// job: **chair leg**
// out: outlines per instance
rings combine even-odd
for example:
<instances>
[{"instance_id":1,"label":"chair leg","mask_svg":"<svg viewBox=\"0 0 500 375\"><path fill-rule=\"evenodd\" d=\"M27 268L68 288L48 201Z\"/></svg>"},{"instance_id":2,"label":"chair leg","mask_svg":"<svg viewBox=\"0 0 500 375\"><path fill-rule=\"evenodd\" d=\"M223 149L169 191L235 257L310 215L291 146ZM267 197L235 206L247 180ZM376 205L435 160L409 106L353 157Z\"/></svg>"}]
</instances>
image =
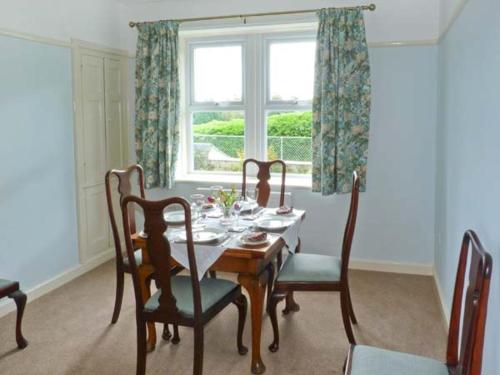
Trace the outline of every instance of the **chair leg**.
<instances>
[{"instance_id":1,"label":"chair leg","mask_svg":"<svg viewBox=\"0 0 500 375\"><path fill-rule=\"evenodd\" d=\"M345 330L350 344L356 344L356 343L352 329L349 314L349 299L348 294L346 289L343 289L340 293L340 297L342 317Z\"/></svg>"},{"instance_id":2,"label":"chair leg","mask_svg":"<svg viewBox=\"0 0 500 375\"><path fill-rule=\"evenodd\" d=\"M139 318L137 318L137 364L136 375L145 375L146 369L147 340L146 322Z\"/></svg>"},{"instance_id":3,"label":"chair leg","mask_svg":"<svg viewBox=\"0 0 500 375\"><path fill-rule=\"evenodd\" d=\"M243 345L243 335L247 312L247 308L248 304L246 296L242 294L236 298L233 302L238 308L238 322L237 341L237 345L238 351L240 355L244 355L248 353L248 348Z\"/></svg>"},{"instance_id":4,"label":"chair leg","mask_svg":"<svg viewBox=\"0 0 500 375\"><path fill-rule=\"evenodd\" d=\"M350 318L353 324L357 325L358 324L357 319L354 313L350 291L349 285L346 286L348 287L346 287L348 299L349 313Z\"/></svg>"},{"instance_id":5,"label":"chair leg","mask_svg":"<svg viewBox=\"0 0 500 375\"><path fill-rule=\"evenodd\" d=\"M176 345L180 342L180 338L179 334L178 325L176 324L174 324L173 327L174 334L172 340L171 339L172 344Z\"/></svg>"},{"instance_id":6,"label":"chair leg","mask_svg":"<svg viewBox=\"0 0 500 375\"><path fill-rule=\"evenodd\" d=\"M267 295L266 306L266 310L270 303L271 296L274 283L275 273L275 267L273 262L270 262L267 267L268 275Z\"/></svg>"},{"instance_id":7,"label":"chair leg","mask_svg":"<svg viewBox=\"0 0 500 375\"><path fill-rule=\"evenodd\" d=\"M171 331L170 333L169 327L167 323L165 323L164 325L163 334L162 332L162 337L165 341L169 341L172 336Z\"/></svg>"},{"instance_id":8,"label":"chair leg","mask_svg":"<svg viewBox=\"0 0 500 375\"><path fill-rule=\"evenodd\" d=\"M26 305L27 297L22 291L18 290L9 295L9 299L10 298L14 299L17 308L16 329L16 338L17 344L19 349L24 349L28 344L27 340L23 337L22 332L22 321L25 305Z\"/></svg>"},{"instance_id":9,"label":"chair leg","mask_svg":"<svg viewBox=\"0 0 500 375\"><path fill-rule=\"evenodd\" d=\"M202 375L203 371L203 366L204 334L203 329L204 329L202 325L198 325L194 327L194 358L193 375Z\"/></svg>"},{"instance_id":10,"label":"chair leg","mask_svg":"<svg viewBox=\"0 0 500 375\"><path fill-rule=\"evenodd\" d=\"M116 291L115 302L111 323L115 324L118 320L120 313L122 304L124 289L124 273L123 268L118 265L117 264L116 275Z\"/></svg>"},{"instance_id":11,"label":"chair leg","mask_svg":"<svg viewBox=\"0 0 500 375\"><path fill-rule=\"evenodd\" d=\"M272 324L274 338L272 343L269 347L269 349L272 353L279 351L279 331L277 317L277 304L286 297L284 294L273 293L270 300L268 304L267 310Z\"/></svg>"},{"instance_id":12,"label":"chair leg","mask_svg":"<svg viewBox=\"0 0 500 375\"><path fill-rule=\"evenodd\" d=\"M294 299L293 292L288 292L286 296L286 302L285 309L281 312L285 315L287 315L291 312L296 312L300 311L300 305L297 304Z\"/></svg>"}]
</instances>

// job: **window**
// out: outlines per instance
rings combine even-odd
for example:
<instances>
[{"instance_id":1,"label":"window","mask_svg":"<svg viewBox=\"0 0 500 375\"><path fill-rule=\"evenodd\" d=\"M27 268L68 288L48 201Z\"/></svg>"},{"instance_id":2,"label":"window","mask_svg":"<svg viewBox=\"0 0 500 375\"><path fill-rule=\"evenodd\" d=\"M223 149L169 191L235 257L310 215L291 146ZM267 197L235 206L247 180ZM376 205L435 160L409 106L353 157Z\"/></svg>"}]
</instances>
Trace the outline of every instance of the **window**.
<instances>
[{"instance_id":1,"label":"window","mask_svg":"<svg viewBox=\"0 0 500 375\"><path fill-rule=\"evenodd\" d=\"M313 82L314 77L315 41L312 33L270 35L256 34L228 37L186 40L186 123L186 164L184 168L188 174L233 173L241 172L244 158L271 159L281 158L287 162L288 173L309 178L311 171L312 145L311 140Z\"/></svg>"}]
</instances>

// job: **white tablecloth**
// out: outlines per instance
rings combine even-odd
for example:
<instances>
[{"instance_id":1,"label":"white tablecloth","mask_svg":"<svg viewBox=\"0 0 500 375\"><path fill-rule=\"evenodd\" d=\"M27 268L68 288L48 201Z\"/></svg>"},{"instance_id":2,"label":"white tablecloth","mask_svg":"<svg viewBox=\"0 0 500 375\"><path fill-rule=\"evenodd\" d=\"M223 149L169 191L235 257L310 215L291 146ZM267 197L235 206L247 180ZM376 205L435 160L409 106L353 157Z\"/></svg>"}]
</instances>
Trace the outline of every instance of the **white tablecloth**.
<instances>
[{"instance_id":1,"label":"white tablecloth","mask_svg":"<svg viewBox=\"0 0 500 375\"><path fill-rule=\"evenodd\" d=\"M198 276L200 280L209 269L224 252L227 248L236 248L240 246L238 238L243 233L238 233L228 232L226 237L217 244L213 245L205 245L195 244L195 254ZM298 243L298 239L303 216L306 211L294 209L293 215L285 217L294 221L292 225L288 226L286 230L279 234L286 244L290 251L295 251ZM167 234L170 241L171 251L171 256L180 264L185 268L189 270L189 262L186 244L174 241L182 229L171 229ZM276 209L264 209L262 213L254 220L244 220L242 216L239 221L239 225L248 227L249 228L253 227L256 221L277 217L275 213ZM215 228L220 229L224 228L220 223L220 218L213 218L209 217L201 221L206 228Z\"/></svg>"}]
</instances>

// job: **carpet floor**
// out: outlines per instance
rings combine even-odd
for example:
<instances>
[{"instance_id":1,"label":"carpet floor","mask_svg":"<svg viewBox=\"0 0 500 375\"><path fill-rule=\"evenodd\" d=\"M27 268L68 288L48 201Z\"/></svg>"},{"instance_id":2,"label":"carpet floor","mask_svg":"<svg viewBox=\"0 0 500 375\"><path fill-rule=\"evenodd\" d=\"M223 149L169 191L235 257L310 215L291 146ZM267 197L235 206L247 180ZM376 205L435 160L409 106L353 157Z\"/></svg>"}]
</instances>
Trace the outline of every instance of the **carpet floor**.
<instances>
[{"instance_id":1,"label":"carpet floor","mask_svg":"<svg viewBox=\"0 0 500 375\"><path fill-rule=\"evenodd\" d=\"M131 278L127 276L124 300L120 318L116 325L110 325L115 289L113 262L108 262L58 289L28 304L25 313L23 332L30 344L25 350L17 351L14 336L15 314L10 314L0 319L0 374L5 375L131 375L135 374L136 354L136 335L133 290ZM443 361L445 356L446 333L434 284L432 277L360 271L350 271L350 281L353 304L359 323L354 329L358 343L432 357ZM273 339L270 321L266 314L263 321L262 355L268 374L310 375L340 374L349 347L341 319L339 297L338 293L296 293L296 299L302 310L288 316L279 316L281 344L278 353L270 353L267 348ZM205 327L204 374L223 375L250 374L250 353L240 357L236 347L237 309L232 304ZM192 373L193 335L190 328L180 328L181 341L178 346L161 340L161 325L156 325L159 336L156 350L147 356L147 375L183 375ZM247 316L244 339L245 345L250 346L250 322ZM218 277L232 277L220 273Z\"/></svg>"}]
</instances>

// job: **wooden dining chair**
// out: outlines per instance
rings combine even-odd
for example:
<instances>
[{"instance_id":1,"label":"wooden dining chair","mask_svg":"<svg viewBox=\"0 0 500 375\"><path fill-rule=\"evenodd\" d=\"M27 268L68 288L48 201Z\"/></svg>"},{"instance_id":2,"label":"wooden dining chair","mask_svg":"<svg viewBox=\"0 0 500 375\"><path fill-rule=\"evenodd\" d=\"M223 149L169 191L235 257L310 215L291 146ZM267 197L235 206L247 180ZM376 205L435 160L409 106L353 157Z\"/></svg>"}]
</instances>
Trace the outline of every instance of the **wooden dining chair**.
<instances>
[{"instance_id":1,"label":"wooden dining chair","mask_svg":"<svg viewBox=\"0 0 500 375\"><path fill-rule=\"evenodd\" d=\"M257 174L257 180L256 191L258 191L256 198L259 207L267 207L271 193L271 187L269 183L271 176L271 170L274 165L279 166L281 171L281 183L280 190L279 207L284 206L285 202L285 193L286 187L285 183L286 179L286 164L283 160L261 161L251 158L245 160L243 164L243 179L241 192L244 199L246 197L247 189L247 176L249 164L254 164L258 167ZM282 261L282 255L280 252L277 257L277 266L275 267L274 262L270 262L267 267L268 275L268 283L267 306L269 304L276 271L275 268L280 269ZM297 247L300 248L300 238ZM287 306L289 306L290 298L287 302Z\"/></svg>"},{"instance_id":2,"label":"wooden dining chair","mask_svg":"<svg viewBox=\"0 0 500 375\"><path fill-rule=\"evenodd\" d=\"M481 375L482 359L490 281L492 269L492 256L484 250L480 241L475 232L469 230L464 235L460 253L456 278L450 321L446 364L433 359L371 347L358 345L351 345L345 368L345 375L397 375L401 374L412 375ZM464 285L468 262L469 264L469 284L465 290ZM463 311L461 305L465 300Z\"/></svg>"},{"instance_id":3,"label":"wooden dining chair","mask_svg":"<svg viewBox=\"0 0 500 375\"><path fill-rule=\"evenodd\" d=\"M136 303L137 337L137 375L144 375L146 367L146 322L159 322L190 327L194 327L194 358L193 375L201 375L203 370L204 326L228 305L232 303L237 306L239 314L237 336L237 342L238 352L243 355L249 350L242 343L243 333L247 310L247 299L242 293L240 285L228 280L205 277L199 281L194 250L190 205L184 198L175 197L155 202L145 200L135 196L126 196L122 203L122 210L127 252L132 272ZM129 221L130 205L137 205L143 210L145 219L144 230L147 236L147 247L159 286L159 290L144 304L142 300L140 280L138 274L134 247L132 243ZM179 206L184 210L187 242L186 244L189 263L190 275L171 275L171 253L170 244L165 235L167 224L164 218L164 210L170 206Z\"/></svg>"},{"instance_id":4,"label":"wooden dining chair","mask_svg":"<svg viewBox=\"0 0 500 375\"><path fill-rule=\"evenodd\" d=\"M119 200L118 204L119 206L125 197L132 194L133 178L136 174L136 186L141 197L145 199L144 176L143 169L139 164L129 166L126 170L111 170L106 173L105 179L107 203L115 247L116 257L116 290L115 303L111 323L115 324L118 320L122 304L124 288L124 273L131 273L130 263L127 257L123 257L122 242L119 234L120 232L114 211L112 185L111 178L116 177L118 181L117 190ZM136 222L134 209L132 207L128 212L129 216L128 221L131 233L136 233ZM162 337L167 341L171 338L169 327L165 325ZM140 265L142 261L141 251L135 251L135 256L136 264ZM178 331L174 326L174 335L173 342L178 344L179 340ZM181 270L175 267L172 272L177 273Z\"/></svg>"},{"instance_id":5,"label":"wooden dining chair","mask_svg":"<svg viewBox=\"0 0 500 375\"><path fill-rule=\"evenodd\" d=\"M26 294L23 293L20 289L19 282L2 279L0 279L0 299L7 297L13 299L15 303L17 308L16 329L16 337L17 345L19 349L24 349L28 344L27 340L23 337L22 330L22 321L27 298Z\"/></svg>"},{"instance_id":6,"label":"wooden dining chair","mask_svg":"<svg viewBox=\"0 0 500 375\"><path fill-rule=\"evenodd\" d=\"M351 323L357 324L351 301L348 278L348 267L352 242L356 224L358 205L360 181L358 175L354 171L350 207L347 222L345 229L342 247L341 258L335 256L297 253L288 256L276 279L268 308L272 324L274 336L274 342L268 347L272 353L279 350L279 333L276 310L278 302L285 298L292 292L304 292L313 291L318 292L331 291L340 292L341 311L345 330L350 343L356 343L352 330ZM292 309L287 311L298 311L298 304Z\"/></svg>"},{"instance_id":7,"label":"wooden dining chair","mask_svg":"<svg viewBox=\"0 0 500 375\"><path fill-rule=\"evenodd\" d=\"M286 168L285 162L281 160L265 161L259 161L255 159L246 159L243 163L243 173L242 192L242 196L246 198L247 186L247 170L249 164L254 164L258 166L257 176L258 182L255 189L258 189L257 202L260 207L267 207L270 198L271 188L269 181L271 177L271 168L275 165L280 166L281 172L281 180L279 206L283 206L285 202L285 190Z\"/></svg>"}]
</instances>

